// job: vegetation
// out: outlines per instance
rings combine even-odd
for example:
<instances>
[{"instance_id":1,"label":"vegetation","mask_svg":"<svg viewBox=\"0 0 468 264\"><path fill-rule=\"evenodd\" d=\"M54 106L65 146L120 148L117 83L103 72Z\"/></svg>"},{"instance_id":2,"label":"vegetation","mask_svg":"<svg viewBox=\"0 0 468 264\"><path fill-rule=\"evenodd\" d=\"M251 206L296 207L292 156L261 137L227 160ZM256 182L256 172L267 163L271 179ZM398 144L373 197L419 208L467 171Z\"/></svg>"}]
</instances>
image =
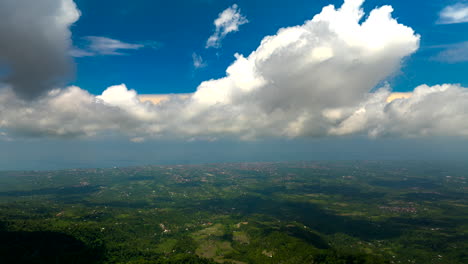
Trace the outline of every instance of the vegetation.
<instances>
[{"instance_id":1,"label":"vegetation","mask_svg":"<svg viewBox=\"0 0 468 264\"><path fill-rule=\"evenodd\" d=\"M155 166L124 168L19 172L0 172L0 263L129 263L133 264L174 263L282 263L371 264L390 263L459 264L468 263L468 240L467 165L454 163L392 162L303 162L299 163L250 163L184 166Z\"/></svg>"}]
</instances>

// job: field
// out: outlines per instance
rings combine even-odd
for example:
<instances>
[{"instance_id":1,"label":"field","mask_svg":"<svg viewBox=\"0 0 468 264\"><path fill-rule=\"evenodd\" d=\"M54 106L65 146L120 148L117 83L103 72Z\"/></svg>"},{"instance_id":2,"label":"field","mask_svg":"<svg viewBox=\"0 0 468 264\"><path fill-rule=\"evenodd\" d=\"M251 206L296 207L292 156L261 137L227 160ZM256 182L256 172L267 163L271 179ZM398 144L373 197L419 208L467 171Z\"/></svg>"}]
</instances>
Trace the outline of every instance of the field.
<instances>
[{"instance_id":1,"label":"field","mask_svg":"<svg viewBox=\"0 0 468 264\"><path fill-rule=\"evenodd\" d=\"M279 263L392 263L459 264L468 263L468 212L467 191L468 165L460 163L410 162L350 162L250 163L145 167L48 171L24 171L0 172L0 263Z\"/></svg>"}]
</instances>

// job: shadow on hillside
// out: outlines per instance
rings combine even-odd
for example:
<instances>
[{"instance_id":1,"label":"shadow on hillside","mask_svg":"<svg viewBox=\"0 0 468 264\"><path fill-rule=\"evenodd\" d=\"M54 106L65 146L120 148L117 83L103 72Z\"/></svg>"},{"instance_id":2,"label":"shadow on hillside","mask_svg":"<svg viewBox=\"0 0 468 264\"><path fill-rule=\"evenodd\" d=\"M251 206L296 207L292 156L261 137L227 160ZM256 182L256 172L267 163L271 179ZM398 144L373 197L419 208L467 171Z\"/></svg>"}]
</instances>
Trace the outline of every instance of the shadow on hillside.
<instances>
[{"instance_id":1,"label":"shadow on hillside","mask_svg":"<svg viewBox=\"0 0 468 264\"><path fill-rule=\"evenodd\" d=\"M89 248L82 242L71 236L60 233L52 232L7 232L0 223L0 263L41 264L57 263L58 264L64 263L69 264L85 264L100 263L103 258L104 253L102 248Z\"/></svg>"},{"instance_id":2,"label":"shadow on hillside","mask_svg":"<svg viewBox=\"0 0 468 264\"><path fill-rule=\"evenodd\" d=\"M202 210L208 210L220 214L231 213L238 214L242 216L263 215L277 219L286 222L291 222L295 221L303 224L312 229L324 234L329 234L342 233L365 240L382 239L386 239L399 236L403 231L400 225L396 225L392 223L373 222L365 219L358 219L346 216L337 215L325 210L314 204L297 202L281 201L254 196L247 196L229 200L219 199L200 202L194 206ZM302 237L298 235L293 235L300 238Z\"/></svg>"}]
</instances>

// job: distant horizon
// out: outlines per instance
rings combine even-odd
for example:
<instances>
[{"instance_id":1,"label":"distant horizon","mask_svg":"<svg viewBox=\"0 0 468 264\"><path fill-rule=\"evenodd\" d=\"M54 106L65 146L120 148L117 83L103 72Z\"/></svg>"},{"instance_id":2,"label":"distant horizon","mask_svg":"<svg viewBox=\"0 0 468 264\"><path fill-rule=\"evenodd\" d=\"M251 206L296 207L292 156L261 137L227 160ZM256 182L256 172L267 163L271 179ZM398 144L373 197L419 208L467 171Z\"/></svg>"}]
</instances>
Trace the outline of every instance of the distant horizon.
<instances>
[{"instance_id":1,"label":"distant horizon","mask_svg":"<svg viewBox=\"0 0 468 264\"><path fill-rule=\"evenodd\" d=\"M370 140L364 138L358 139L352 138L336 140L306 140L247 142L226 141L212 142L208 144L204 142L146 142L143 146L121 140L109 141L92 141L70 142L64 145L51 141L47 143L42 141L37 143L31 142L23 145L16 142L0 142L0 149L9 149L8 153L0 153L0 171L11 170L47 170L89 168L104 168L172 164L176 165L230 163L245 162L284 162L307 161L363 161L367 160L384 161L444 161L468 162L468 141L449 140L444 138L430 142L423 140L402 139Z\"/></svg>"},{"instance_id":2,"label":"distant horizon","mask_svg":"<svg viewBox=\"0 0 468 264\"><path fill-rule=\"evenodd\" d=\"M468 166L467 160L409 160L390 159L386 160L382 159L383 160L367 160L363 159L359 160L349 160L345 159L341 160L321 160L317 159L315 160L300 160L278 161L241 161L225 162L203 163L171 163L149 164L121 166L105 167L75 167L51 169L22 169L0 170L0 173L19 172L48 172L71 171L101 170L124 169L129 169L153 167L182 167L186 166L189 167L193 166L198 167L224 165L236 165L249 164L253 165L257 164L261 165L270 164L284 164L307 163L316 164L327 163L333 164L336 163L385 163L408 164L425 164L430 163L431 165L446 166L455 164Z\"/></svg>"}]
</instances>

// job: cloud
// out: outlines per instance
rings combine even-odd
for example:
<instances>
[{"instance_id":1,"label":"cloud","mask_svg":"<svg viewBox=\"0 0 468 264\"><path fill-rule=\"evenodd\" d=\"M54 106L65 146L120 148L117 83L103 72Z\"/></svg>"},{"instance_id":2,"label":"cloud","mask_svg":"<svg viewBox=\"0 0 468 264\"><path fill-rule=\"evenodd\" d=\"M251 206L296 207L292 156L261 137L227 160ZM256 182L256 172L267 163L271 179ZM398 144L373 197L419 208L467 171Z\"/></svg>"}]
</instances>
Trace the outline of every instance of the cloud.
<instances>
[{"instance_id":1,"label":"cloud","mask_svg":"<svg viewBox=\"0 0 468 264\"><path fill-rule=\"evenodd\" d=\"M142 45L147 48L151 48L152 49L157 50L163 47L164 45L164 44L158 41L154 41L148 40L150 41L141 41L136 44L138 44Z\"/></svg>"},{"instance_id":2,"label":"cloud","mask_svg":"<svg viewBox=\"0 0 468 264\"><path fill-rule=\"evenodd\" d=\"M236 54L234 63L227 69L225 78L209 80L202 83L193 94L186 95L142 96L122 85L112 86L105 90L102 95L95 96L77 87L50 91L46 96L28 103L18 99L8 86L0 91L0 128L10 135L64 137L104 135L110 133L124 134L133 139L158 138L217 138L234 137L248 140L257 138L280 137L310 137L367 134L373 136L400 135L427 135L443 133L461 135L466 132L462 121L457 130L456 123L466 117L465 88L454 86L418 87L411 96L392 96L388 87L372 92L377 85L400 69L402 60L416 51L419 46L419 37L412 29L397 22L391 15L393 9L389 6L383 6L375 9L362 21L365 15L361 7L363 0L346 0L341 9L330 5L323 8L322 12L302 25L280 29L275 35L265 37L257 49L247 56ZM456 104L446 105L456 99Z\"/></svg>"},{"instance_id":3,"label":"cloud","mask_svg":"<svg viewBox=\"0 0 468 264\"><path fill-rule=\"evenodd\" d=\"M208 39L206 44L206 48L211 48L209 47L218 48L221 46L221 41L230 33L239 31L239 26L240 26L249 22L246 17L243 16L240 12L240 10L236 3L219 14L219 16L214 22L215 27L215 32Z\"/></svg>"},{"instance_id":4,"label":"cloud","mask_svg":"<svg viewBox=\"0 0 468 264\"><path fill-rule=\"evenodd\" d=\"M83 38L88 42L86 47L82 48L78 48L74 47L69 51L69 55L76 58L83 57L87 57L107 55L127 55L124 51L133 50L138 50L144 48L151 48L156 50L162 47L162 43L155 41L144 41L137 43L132 44L130 43L126 43L122 41L105 37L97 36L88 36Z\"/></svg>"},{"instance_id":5,"label":"cloud","mask_svg":"<svg viewBox=\"0 0 468 264\"><path fill-rule=\"evenodd\" d=\"M150 102L156 105L166 101L168 101L175 98L182 99L186 99L190 98L193 94L182 94L178 93L180 94L148 94L138 95L138 99L142 102Z\"/></svg>"},{"instance_id":6,"label":"cloud","mask_svg":"<svg viewBox=\"0 0 468 264\"><path fill-rule=\"evenodd\" d=\"M95 56L96 54L90 51L89 51L82 49L74 47L69 51L69 55L76 58L84 57L88 57Z\"/></svg>"},{"instance_id":7,"label":"cloud","mask_svg":"<svg viewBox=\"0 0 468 264\"><path fill-rule=\"evenodd\" d=\"M102 133L123 132L130 136L144 126L146 122L150 121L154 110L149 108L149 103L141 103L134 90L129 90L123 85L110 87L100 96L91 95L86 91L75 86L49 91L46 96L41 97L31 102L27 102L16 97L12 90L8 88L0 89L0 110L1 116L0 127L5 129L7 133L25 137L59 137L66 138L84 136L92 136Z\"/></svg>"},{"instance_id":8,"label":"cloud","mask_svg":"<svg viewBox=\"0 0 468 264\"><path fill-rule=\"evenodd\" d=\"M450 63L455 63L464 62L468 61L468 41L463 42L454 44L441 46L441 47L445 48L444 50L440 52L434 57L432 58L438 61Z\"/></svg>"},{"instance_id":9,"label":"cloud","mask_svg":"<svg viewBox=\"0 0 468 264\"><path fill-rule=\"evenodd\" d=\"M8 82L0 85L0 140L13 140L18 137L58 137L65 138L103 136L115 134L126 135L133 143L143 142L148 138L214 139L232 137L248 140L259 138L278 137L282 138L363 135L380 137L468 136L468 89L454 84L447 84L431 86L422 85L407 93L392 93L390 87L385 86L375 91L375 87L400 70L402 60L418 50L420 37L409 27L398 23L391 15L393 9L389 6L378 7L366 16L361 7L363 0L347 0L339 9L330 4L310 20L301 25L281 29L274 35L265 37L256 50L247 56L236 54L234 62L226 69L226 77L204 81L193 94L175 95L141 95L122 84L107 88L101 95L94 95L76 86L50 90L52 81L62 76L58 65L68 65L66 54L70 48L68 27L80 16L72 1L43 0L40 4L29 2L45 10L34 10L34 17L50 23L48 31L38 25L35 32L22 33L21 19L14 17L9 29L2 24L0 30L8 38L0 40L0 53L13 72ZM47 51L52 58L37 57L52 63L50 71L38 78L32 78L27 85L42 87L38 90L23 90L13 78L14 74L41 73L42 63L38 64L29 57L32 53L21 56L4 52L12 47L12 39L30 41L39 45L38 51ZM119 53L127 47L140 48L120 41L102 41L111 45L97 45L88 52ZM0 13L18 6L28 9L21 3L5 0L0 3ZM445 58L451 57L448 50L467 46L463 43L447 47ZM45 33L58 42L49 43L44 40ZM41 94L42 96L25 102L25 97ZM28 52L31 47L20 45L19 50ZM55 50L40 45L51 45L59 49ZM49 10L56 5L60 6L59 11ZM8 30L19 30L15 35Z\"/></svg>"},{"instance_id":10,"label":"cloud","mask_svg":"<svg viewBox=\"0 0 468 264\"><path fill-rule=\"evenodd\" d=\"M389 103L395 100L400 99L404 99L409 98L414 94L411 92L392 92L388 97L386 101Z\"/></svg>"},{"instance_id":11,"label":"cloud","mask_svg":"<svg viewBox=\"0 0 468 264\"><path fill-rule=\"evenodd\" d=\"M4 81L10 84L13 90L24 99L32 99L55 87L61 86L71 74L73 69L68 53L71 45L71 35L69 27L80 18L80 13L73 0L21 0L1 0L0 5L0 16L2 21L0 25L0 61L10 70Z\"/></svg>"},{"instance_id":12,"label":"cloud","mask_svg":"<svg viewBox=\"0 0 468 264\"><path fill-rule=\"evenodd\" d=\"M145 138L141 137L134 137L136 138L131 138L130 141L134 143L143 143L145 140Z\"/></svg>"},{"instance_id":13,"label":"cloud","mask_svg":"<svg viewBox=\"0 0 468 264\"><path fill-rule=\"evenodd\" d=\"M122 42L122 41L105 37L93 36L89 36L85 38L90 41L89 49L94 52L101 55L122 55L124 54L118 51L123 50L136 50L140 49L144 47L144 45L138 44L133 44Z\"/></svg>"},{"instance_id":14,"label":"cloud","mask_svg":"<svg viewBox=\"0 0 468 264\"><path fill-rule=\"evenodd\" d=\"M74 57L84 57L102 55L125 55L124 50L137 50L145 47L145 44L136 44L126 43L119 40L98 36L88 36L83 38L89 42L88 46L84 49L80 49L76 48L70 51L70 55ZM156 41L150 43L146 43L146 45L154 48L159 48Z\"/></svg>"},{"instance_id":15,"label":"cloud","mask_svg":"<svg viewBox=\"0 0 468 264\"><path fill-rule=\"evenodd\" d=\"M468 88L464 88L458 85L443 84L430 87L426 85L422 85L416 88L410 97L398 99L389 102L386 99L391 92L387 89L382 89L376 93L370 94L367 99L349 113L349 109L335 109L335 118L340 118L339 124L330 130L331 134L339 135L356 134L362 133L367 134L372 137L393 136L415 137L430 136L468 136L468 124L466 121L468 117Z\"/></svg>"},{"instance_id":16,"label":"cloud","mask_svg":"<svg viewBox=\"0 0 468 264\"><path fill-rule=\"evenodd\" d=\"M443 9L439 14L439 20L436 22L439 24L448 24L463 23L468 22L468 4L462 3L456 3L458 4L448 6Z\"/></svg>"},{"instance_id":17,"label":"cloud","mask_svg":"<svg viewBox=\"0 0 468 264\"><path fill-rule=\"evenodd\" d=\"M202 57L199 55L195 53L192 53L193 65L195 69L198 69L206 67L207 65L204 61Z\"/></svg>"}]
</instances>

